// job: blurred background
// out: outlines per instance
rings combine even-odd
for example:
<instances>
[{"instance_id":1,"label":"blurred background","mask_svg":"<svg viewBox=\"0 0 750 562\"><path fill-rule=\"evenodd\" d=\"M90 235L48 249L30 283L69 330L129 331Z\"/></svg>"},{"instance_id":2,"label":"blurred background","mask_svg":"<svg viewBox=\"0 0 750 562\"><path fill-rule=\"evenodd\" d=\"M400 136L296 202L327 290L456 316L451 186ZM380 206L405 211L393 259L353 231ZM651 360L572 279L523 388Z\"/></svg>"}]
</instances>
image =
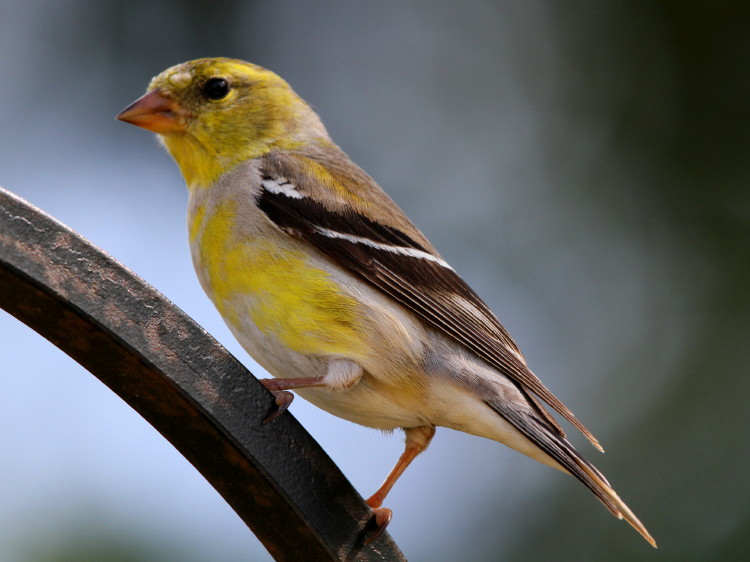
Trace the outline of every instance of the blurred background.
<instances>
[{"instance_id":1,"label":"blurred background","mask_svg":"<svg viewBox=\"0 0 750 562\"><path fill-rule=\"evenodd\" d=\"M72 227L147 280L200 323L259 375L264 375L237 345L199 287L190 264L184 222L186 191L175 165L148 132L114 121L115 114L144 92L150 78L168 66L193 58L220 55L247 59L277 71L318 110L336 141L387 190L499 316L524 351L533 370L598 436L609 453L602 457L576 435L572 441L599 466L660 543L654 551L625 524L611 517L580 484L493 442L443 429L397 484L386 504L396 512L389 530L410 560L740 560L750 552L750 416L747 405L750 394L750 36L745 2L510 2L477 2L217 1L153 0L149 2L0 0L0 183ZM90 374L12 317L0 312L2 389L0 399L0 559L11 561L222 561L270 559L254 536L201 476L153 429ZM379 484L402 450L402 439L343 422L297 399L291 409L365 498Z\"/></svg>"}]
</instances>

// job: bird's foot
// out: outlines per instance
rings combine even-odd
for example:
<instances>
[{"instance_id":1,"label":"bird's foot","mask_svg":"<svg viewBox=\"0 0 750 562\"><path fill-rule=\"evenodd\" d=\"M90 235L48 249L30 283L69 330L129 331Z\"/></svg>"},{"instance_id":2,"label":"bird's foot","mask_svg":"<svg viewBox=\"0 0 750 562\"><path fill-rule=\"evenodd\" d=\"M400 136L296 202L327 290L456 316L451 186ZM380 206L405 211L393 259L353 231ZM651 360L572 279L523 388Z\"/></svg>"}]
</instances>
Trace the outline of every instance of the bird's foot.
<instances>
[{"instance_id":1,"label":"bird's foot","mask_svg":"<svg viewBox=\"0 0 750 562\"><path fill-rule=\"evenodd\" d=\"M277 408L263 420L263 423L271 422L285 412L293 401L294 395L286 390L326 386L324 382L324 376L316 376L314 377L291 378L285 379L260 379L259 382L274 395Z\"/></svg>"},{"instance_id":2,"label":"bird's foot","mask_svg":"<svg viewBox=\"0 0 750 562\"><path fill-rule=\"evenodd\" d=\"M295 396L290 392L283 390L273 390L269 389L275 397L276 408L261 422L265 424L274 420L284 413L292 402Z\"/></svg>"},{"instance_id":3,"label":"bird's foot","mask_svg":"<svg viewBox=\"0 0 750 562\"><path fill-rule=\"evenodd\" d=\"M365 545L369 544L376 540L386 529L392 518L392 510L384 507L372 507L373 515L367 527L368 534L364 541Z\"/></svg>"}]
</instances>

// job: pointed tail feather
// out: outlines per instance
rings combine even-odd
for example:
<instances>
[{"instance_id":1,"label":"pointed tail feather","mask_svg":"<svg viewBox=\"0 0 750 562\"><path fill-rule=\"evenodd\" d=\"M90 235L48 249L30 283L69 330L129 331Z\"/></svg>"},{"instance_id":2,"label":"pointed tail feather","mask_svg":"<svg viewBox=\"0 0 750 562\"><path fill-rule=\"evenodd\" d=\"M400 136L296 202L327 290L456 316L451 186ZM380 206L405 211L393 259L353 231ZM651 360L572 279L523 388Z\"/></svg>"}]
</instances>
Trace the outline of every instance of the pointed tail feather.
<instances>
[{"instance_id":1,"label":"pointed tail feather","mask_svg":"<svg viewBox=\"0 0 750 562\"><path fill-rule=\"evenodd\" d=\"M589 488L611 513L620 519L624 519L656 549L656 543L645 527L635 515L619 497L603 475L589 462L580 455L569 442L550 426L547 422L536 417L529 412L525 412L496 401L487 401L488 405L516 428L526 437L564 468L568 472Z\"/></svg>"},{"instance_id":2,"label":"pointed tail feather","mask_svg":"<svg viewBox=\"0 0 750 562\"><path fill-rule=\"evenodd\" d=\"M604 492L612 501L618 510L613 514L621 519L623 518L655 548L657 548L657 543L649 533L645 527L636 516L629 508L619 497L612 487L603 479L599 477L599 473L595 468L592 472L587 463L581 467L588 475Z\"/></svg>"}]
</instances>

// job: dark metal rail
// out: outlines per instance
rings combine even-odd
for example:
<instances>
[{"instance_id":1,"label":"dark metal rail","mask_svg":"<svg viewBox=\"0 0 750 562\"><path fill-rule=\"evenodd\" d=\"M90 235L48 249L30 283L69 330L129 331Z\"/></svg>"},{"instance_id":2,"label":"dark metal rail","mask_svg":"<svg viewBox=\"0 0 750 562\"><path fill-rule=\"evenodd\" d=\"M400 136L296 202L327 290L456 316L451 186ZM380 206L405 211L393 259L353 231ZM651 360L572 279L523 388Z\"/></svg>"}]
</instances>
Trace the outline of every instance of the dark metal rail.
<instances>
[{"instance_id":1,"label":"dark metal rail","mask_svg":"<svg viewBox=\"0 0 750 562\"><path fill-rule=\"evenodd\" d=\"M273 398L241 364L184 313L137 276L77 234L23 200L0 188L0 306L56 345L93 374L148 421L191 462L218 491L277 560L405 560L397 546L386 533L369 545L362 544L372 512L322 449L288 412L269 424L261 424L273 406Z\"/></svg>"}]
</instances>

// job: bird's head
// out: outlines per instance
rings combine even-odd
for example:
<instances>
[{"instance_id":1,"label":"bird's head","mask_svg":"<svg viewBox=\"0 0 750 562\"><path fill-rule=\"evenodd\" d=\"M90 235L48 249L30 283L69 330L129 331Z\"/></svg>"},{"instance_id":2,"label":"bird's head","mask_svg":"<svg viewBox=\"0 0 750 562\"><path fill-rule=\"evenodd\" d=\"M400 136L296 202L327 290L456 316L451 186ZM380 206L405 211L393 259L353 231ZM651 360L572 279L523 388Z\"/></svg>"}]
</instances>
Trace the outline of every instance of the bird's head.
<instances>
[{"instance_id":1,"label":"bird's head","mask_svg":"<svg viewBox=\"0 0 750 562\"><path fill-rule=\"evenodd\" d=\"M209 186L222 174L241 162L264 154L275 148L293 149L311 142L329 142L327 133L314 111L275 73L245 61L225 58L206 58L179 64L164 71L151 80L146 94L122 111L116 118L157 133L161 141L177 162L188 186Z\"/></svg>"}]
</instances>

